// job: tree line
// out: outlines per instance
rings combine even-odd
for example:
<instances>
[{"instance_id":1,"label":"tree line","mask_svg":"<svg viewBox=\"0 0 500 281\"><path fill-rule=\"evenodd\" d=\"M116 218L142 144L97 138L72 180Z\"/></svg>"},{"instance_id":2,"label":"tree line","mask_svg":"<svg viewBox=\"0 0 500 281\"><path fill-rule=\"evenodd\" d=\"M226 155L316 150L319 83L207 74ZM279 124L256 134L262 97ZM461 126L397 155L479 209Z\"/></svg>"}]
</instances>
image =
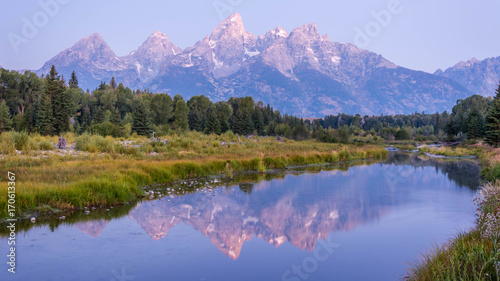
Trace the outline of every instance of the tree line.
<instances>
[{"instance_id":1,"label":"tree line","mask_svg":"<svg viewBox=\"0 0 500 281\"><path fill-rule=\"evenodd\" d=\"M252 97L232 98L226 101L213 102L205 96L193 96L187 101L180 95L171 96L167 94L152 93L147 90L133 90L118 83L114 77L107 83L103 82L93 91L85 91L79 87L77 75L73 72L67 83L52 65L50 72L44 77L28 71L22 74L16 71L0 70L0 132L9 130L37 132L43 135L58 135L70 131L80 134L87 132L106 136L125 137L133 133L150 137L153 131L162 136L173 130L178 131L193 130L210 134L220 134L229 131L242 135L252 135L282 136L299 140L312 138L325 142L346 142L350 139L375 138L380 137L386 140L405 140L409 139L422 140L460 141L470 139L484 139L491 144L496 145L500 142L500 85L493 99L476 95L457 101L451 112L435 113L431 114L419 113L404 115L382 115L378 116L338 114L316 119L304 119L280 113L269 105L254 101Z\"/></svg>"},{"instance_id":2,"label":"tree line","mask_svg":"<svg viewBox=\"0 0 500 281\"><path fill-rule=\"evenodd\" d=\"M160 135L165 134L172 130L178 131L193 130L210 134L219 134L229 131L242 135L279 135L303 139L309 137L305 122L299 118L282 114L268 105L254 101L252 97L232 98L227 101L213 102L204 95L194 96L187 101L180 95L171 96L167 94L152 93L147 90L132 90L112 78L108 83L102 82L93 92L85 91L79 87L75 71L67 83L52 65L50 72L44 77L39 77L34 73L28 71L23 74L13 71L0 69L0 132L9 130L37 132L43 135L58 135L70 131L81 134L85 132L122 137L135 133L146 136L151 136L153 131Z\"/></svg>"}]
</instances>

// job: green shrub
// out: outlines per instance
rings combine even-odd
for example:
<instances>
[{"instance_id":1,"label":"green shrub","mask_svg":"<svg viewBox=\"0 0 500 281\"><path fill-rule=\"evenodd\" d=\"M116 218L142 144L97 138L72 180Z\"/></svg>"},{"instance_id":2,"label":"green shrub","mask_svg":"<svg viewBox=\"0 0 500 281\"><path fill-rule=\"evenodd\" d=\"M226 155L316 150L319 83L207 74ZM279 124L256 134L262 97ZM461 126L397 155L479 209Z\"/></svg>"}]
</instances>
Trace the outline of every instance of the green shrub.
<instances>
[{"instance_id":1,"label":"green shrub","mask_svg":"<svg viewBox=\"0 0 500 281\"><path fill-rule=\"evenodd\" d=\"M39 149L42 150L52 150L54 149L54 145L48 140L44 140L39 143Z\"/></svg>"},{"instance_id":2,"label":"green shrub","mask_svg":"<svg viewBox=\"0 0 500 281\"><path fill-rule=\"evenodd\" d=\"M77 150L84 151L88 151L88 149L91 143L92 137L90 134L84 133L76 138L75 141L75 149Z\"/></svg>"},{"instance_id":3,"label":"green shrub","mask_svg":"<svg viewBox=\"0 0 500 281\"><path fill-rule=\"evenodd\" d=\"M411 137L409 131L405 129L401 129L397 131L395 137L396 140L409 140Z\"/></svg>"},{"instance_id":4,"label":"green shrub","mask_svg":"<svg viewBox=\"0 0 500 281\"><path fill-rule=\"evenodd\" d=\"M15 146L16 150L23 150L23 149L27 144L29 140L29 136L27 132L12 132L14 138Z\"/></svg>"},{"instance_id":5,"label":"green shrub","mask_svg":"<svg viewBox=\"0 0 500 281\"><path fill-rule=\"evenodd\" d=\"M108 136L118 137L122 137L123 135L122 131L119 125L114 124L110 122L102 122L104 123L94 124L90 127L90 132L94 134L98 134L105 137Z\"/></svg>"},{"instance_id":6,"label":"green shrub","mask_svg":"<svg viewBox=\"0 0 500 281\"><path fill-rule=\"evenodd\" d=\"M1 134L0 151L1 153L6 154L11 154L15 153L16 148L15 143L15 139L13 133L14 132L5 132Z\"/></svg>"}]
</instances>

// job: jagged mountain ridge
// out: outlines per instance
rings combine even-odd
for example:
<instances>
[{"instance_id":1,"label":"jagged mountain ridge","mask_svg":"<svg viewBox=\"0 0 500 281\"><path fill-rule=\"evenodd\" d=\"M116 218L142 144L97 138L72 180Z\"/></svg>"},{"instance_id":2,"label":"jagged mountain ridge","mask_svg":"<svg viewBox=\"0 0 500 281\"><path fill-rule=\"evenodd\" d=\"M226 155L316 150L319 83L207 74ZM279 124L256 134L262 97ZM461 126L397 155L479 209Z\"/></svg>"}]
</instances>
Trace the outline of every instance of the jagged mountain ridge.
<instances>
[{"instance_id":1,"label":"jagged mountain ridge","mask_svg":"<svg viewBox=\"0 0 500 281\"><path fill-rule=\"evenodd\" d=\"M451 79L461 84L474 94L485 96L495 96L495 91L498 87L500 80L500 57L494 57L490 58L487 58L481 61L474 58L464 61L458 63L454 66L443 71L439 69L433 74Z\"/></svg>"},{"instance_id":2,"label":"jagged mountain ridge","mask_svg":"<svg viewBox=\"0 0 500 281\"><path fill-rule=\"evenodd\" d=\"M152 91L182 95L186 98L203 94L214 100L226 100L233 96L243 96L250 95L286 113L304 117L321 117L328 114L347 113L376 114L408 113L418 111L432 112L450 110L457 100L472 95L469 90L448 78L399 67L382 56L347 43L338 43L331 41L328 35L321 35L315 24L302 25L289 33L280 27L257 37L245 30L241 16L235 13L225 20L213 30L211 34L191 47L182 50L169 41L168 37L160 32L153 33L138 50L124 57L116 56L99 34L94 34L81 40L46 63L37 73L47 73L51 65L55 65L59 72L67 77L74 69L83 88L94 89L102 80L108 81L114 76L118 81L131 88L148 88Z\"/></svg>"}]
</instances>

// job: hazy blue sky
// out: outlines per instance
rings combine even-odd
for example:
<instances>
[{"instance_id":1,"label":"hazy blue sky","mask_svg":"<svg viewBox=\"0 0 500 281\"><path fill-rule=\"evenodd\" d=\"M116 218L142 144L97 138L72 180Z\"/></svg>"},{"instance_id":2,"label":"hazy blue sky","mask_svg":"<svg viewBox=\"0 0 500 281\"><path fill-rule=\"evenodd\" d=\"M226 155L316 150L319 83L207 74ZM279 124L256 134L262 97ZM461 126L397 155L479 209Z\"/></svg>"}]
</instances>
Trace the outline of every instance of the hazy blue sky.
<instances>
[{"instance_id":1,"label":"hazy blue sky","mask_svg":"<svg viewBox=\"0 0 500 281\"><path fill-rule=\"evenodd\" d=\"M44 18L44 11L37 0L18 1L3 1L1 8L0 27L0 66L11 69L38 69L48 60L61 51L72 46L78 40L95 32L99 33L117 55L124 55L137 48L153 31L161 31L167 34L172 42L182 48L191 46L210 32L220 21L220 16L228 17L232 12L239 12L242 16L246 29L257 36L279 25L289 31L303 24L315 22L321 34L327 33L333 41L355 43L356 27L363 30L368 26L372 36L364 48L380 54L397 64L409 68L433 72L438 68L445 68L472 57L483 58L500 56L500 39L498 33L500 26L500 0L469 1L465 0L400 0L399 13L393 13L390 21L379 29L369 22L374 20L373 12L388 10L388 5L395 0L352 0L348 1L318 0L195 0L176 1L144 0L139 1L125 0L39 0L43 2L58 1L68 3L60 5L60 10ZM40 27L34 32L23 34L24 19L34 24L34 17ZM12 38L17 38L17 53L11 42Z\"/></svg>"}]
</instances>

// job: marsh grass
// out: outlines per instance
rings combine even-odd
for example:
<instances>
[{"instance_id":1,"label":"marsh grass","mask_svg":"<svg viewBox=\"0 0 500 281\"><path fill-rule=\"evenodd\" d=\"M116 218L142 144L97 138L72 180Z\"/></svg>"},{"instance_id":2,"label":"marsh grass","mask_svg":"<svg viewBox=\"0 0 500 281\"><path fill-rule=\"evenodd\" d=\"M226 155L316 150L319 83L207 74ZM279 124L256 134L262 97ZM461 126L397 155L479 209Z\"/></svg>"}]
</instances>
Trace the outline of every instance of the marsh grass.
<instances>
[{"instance_id":1,"label":"marsh grass","mask_svg":"<svg viewBox=\"0 0 500 281\"><path fill-rule=\"evenodd\" d=\"M445 245L436 247L430 252L422 256L421 260L410 268L407 275L404 279L409 280L500 280L500 181L493 184L488 184L482 189L474 200L477 207L476 218L476 226L468 232L462 232L452 239Z\"/></svg>"},{"instance_id":2,"label":"marsh grass","mask_svg":"<svg viewBox=\"0 0 500 281\"><path fill-rule=\"evenodd\" d=\"M451 157L458 157L477 156L480 150L476 147L471 146L465 147L446 147L444 146L437 148L424 145L419 148L420 153L429 153L431 154L444 156Z\"/></svg>"},{"instance_id":3,"label":"marsh grass","mask_svg":"<svg viewBox=\"0 0 500 281\"><path fill-rule=\"evenodd\" d=\"M272 138L255 137L237 142L237 137L228 133L218 136L189 132L179 135L169 136L167 143L151 142L145 138L137 137L127 140L87 135L75 136L71 134L66 135L68 145L80 150L78 154L59 155L60 150L46 151L35 150L16 152L15 132L1 134L1 146L10 145L7 153L2 154L0 180L0 209L0 217L6 217L7 171L16 173L16 200L18 215L44 205L59 209L80 209L87 206L113 205L131 201L143 195L142 188L153 183L166 183L176 180L222 174L229 175L245 171L257 171L264 174L268 169L281 169L292 166L334 162L368 158L381 159L387 157L388 153L384 148L370 145L351 145L319 143L315 141L298 141L286 140L282 143ZM52 148L58 137L42 137L34 134L24 141L22 147L31 142L39 149L42 143L50 142ZM228 144L222 146L223 141Z\"/></svg>"},{"instance_id":4,"label":"marsh grass","mask_svg":"<svg viewBox=\"0 0 500 281\"><path fill-rule=\"evenodd\" d=\"M500 271L500 260L499 243L498 238L483 238L479 230L475 229L469 232L464 232L459 234L447 244L435 248L434 250L423 256L421 261L413 266L409 271L408 275L403 279L408 280L423 280L428 281L447 280L451 281L458 280L500 280L499 269Z\"/></svg>"}]
</instances>

